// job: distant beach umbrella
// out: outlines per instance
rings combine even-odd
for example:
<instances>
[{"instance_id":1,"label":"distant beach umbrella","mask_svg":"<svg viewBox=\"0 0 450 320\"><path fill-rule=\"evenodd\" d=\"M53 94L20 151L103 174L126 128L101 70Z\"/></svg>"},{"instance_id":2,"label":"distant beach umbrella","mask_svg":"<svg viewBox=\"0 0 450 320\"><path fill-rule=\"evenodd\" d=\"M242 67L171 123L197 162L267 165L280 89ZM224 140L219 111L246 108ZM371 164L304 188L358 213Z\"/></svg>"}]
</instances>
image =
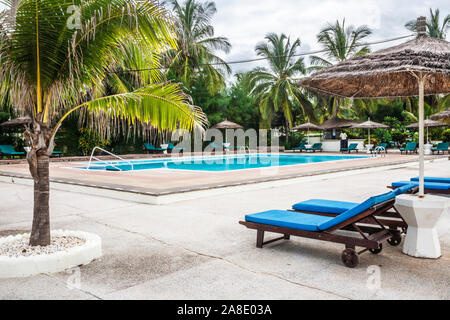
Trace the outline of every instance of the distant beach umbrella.
<instances>
[{"instance_id":1,"label":"distant beach umbrella","mask_svg":"<svg viewBox=\"0 0 450 320\"><path fill-rule=\"evenodd\" d=\"M242 129L244 128L240 125L236 123L226 120L225 120L211 127L213 129ZM227 137L225 133L225 143L227 143Z\"/></svg>"},{"instance_id":2,"label":"distant beach umbrella","mask_svg":"<svg viewBox=\"0 0 450 320\"><path fill-rule=\"evenodd\" d=\"M310 144L310 142L309 137L310 139L309 132L311 130L315 131L319 131L323 130L323 129L316 125L308 122L298 126L297 126L291 129L294 131L307 131L308 144Z\"/></svg>"},{"instance_id":3,"label":"distant beach umbrella","mask_svg":"<svg viewBox=\"0 0 450 320\"><path fill-rule=\"evenodd\" d=\"M367 98L384 98L414 96L419 95L419 195L424 196L424 95L450 94L450 43L445 40L426 36L426 17L418 17L417 22L417 37L405 43L364 55L349 59L327 68L299 81L299 85L305 88L318 91L333 96L358 99Z\"/></svg>"},{"instance_id":4,"label":"distant beach umbrella","mask_svg":"<svg viewBox=\"0 0 450 320\"><path fill-rule=\"evenodd\" d=\"M440 112L436 114L431 116L431 119L434 120L450 120L450 109L448 109L448 110Z\"/></svg>"},{"instance_id":5,"label":"distant beach umbrella","mask_svg":"<svg viewBox=\"0 0 450 320\"><path fill-rule=\"evenodd\" d=\"M433 127L442 127L447 126L447 124L442 122L426 119L425 121L424 119L424 127L427 128L427 142L429 141L429 137L428 128ZM407 128L418 128L420 124L418 123L413 123L415 124L408 125Z\"/></svg>"},{"instance_id":6,"label":"distant beach umbrella","mask_svg":"<svg viewBox=\"0 0 450 320\"><path fill-rule=\"evenodd\" d=\"M336 129L349 128L355 125L361 123L355 120L353 120L343 119L336 116L333 117L327 120L320 125L318 126L323 130L327 130Z\"/></svg>"},{"instance_id":7,"label":"distant beach umbrella","mask_svg":"<svg viewBox=\"0 0 450 320\"><path fill-rule=\"evenodd\" d=\"M214 129L242 129L244 128L240 125L236 123L226 120L217 124L212 127Z\"/></svg>"},{"instance_id":8,"label":"distant beach umbrella","mask_svg":"<svg viewBox=\"0 0 450 320\"><path fill-rule=\"evenodd\" d=\"M21 117L4 122L0 124L0 126L4 126L5 127L10 126L8 127L16 126L20 126L30 124L32 121L30 117L24 116L26 117Z\"/></svg>"},{"instance_id":9,"label":"distant beach umbrella","mask_svg":"<svg viewBox=\"0 0 450 320\"><path fill-rule=\"evenodd\" d=\"M352 126L351 128L358 129L368 129L368 144L371 144L370 133L370 129L383 128L388 128L388 126L383 124L371 121L370 122L370 118L369 117L368 121Z\"/></svg>"}]
</instances>

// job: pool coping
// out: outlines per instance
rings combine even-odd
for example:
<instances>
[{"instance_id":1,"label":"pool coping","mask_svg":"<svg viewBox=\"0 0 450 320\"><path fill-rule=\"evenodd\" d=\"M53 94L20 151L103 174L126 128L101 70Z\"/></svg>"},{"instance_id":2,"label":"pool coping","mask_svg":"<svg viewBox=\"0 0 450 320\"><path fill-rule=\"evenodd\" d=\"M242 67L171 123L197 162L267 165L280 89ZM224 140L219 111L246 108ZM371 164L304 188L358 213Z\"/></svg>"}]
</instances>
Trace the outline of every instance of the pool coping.
<instances>
[{"instance_id":1,"label":"pool coping","mask_svg":"<svg viewBox=\"0 0 450 320\"><path fill-rule=\"evenodd\" d=\"M67 187L62 187L63 185L70 186L75 186L79 192L79 187L93 189L135 194L139 196L143 196L158 197L189 193L192 192L218 189L242 186L300 178L310 177L349 171L369 169L410 164L417 163L417 159L408 158L404 160L398 160L381 163L379 164L375 163L332 169L317 170L305 173L279 175L269 176L247 180L233 182L217 183L212 183L198 186L178 187L169 188L165 190L159 190L140 187L117 184L104 184L85 182L76 179L60 178L49 178L52 185L56 185L65 190L71 190ZM34 181L31 176L26 174L6 172L0 170L0 181L7 182L15 182L14 178L26 184L30 184ZM442 159L447 161L447 157L434 156L430 156L425 160L428 162Z\"/></svg>"}]
</instances>

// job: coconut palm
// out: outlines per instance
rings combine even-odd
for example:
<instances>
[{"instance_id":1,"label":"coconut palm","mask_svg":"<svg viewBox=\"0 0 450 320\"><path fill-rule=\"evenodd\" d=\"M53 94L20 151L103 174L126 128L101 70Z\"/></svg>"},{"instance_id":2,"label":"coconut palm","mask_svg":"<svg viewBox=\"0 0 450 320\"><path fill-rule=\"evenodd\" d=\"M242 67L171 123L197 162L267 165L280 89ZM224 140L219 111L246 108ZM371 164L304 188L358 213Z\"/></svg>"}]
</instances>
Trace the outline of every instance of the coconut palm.
<instances>
[{"instance_id":1,"label":"coconut palm","mask_svg":"<svg viewBox=\"0 0 450 320\"><path fill-rule=\"evenodd\" d=\"M440 23L440 12L438 8L434 12L430 7L430 16L427 20L427 32L429 36L441 39L445 39L447 30L450 26L450 14L444 17L442 23ZM412 20L405 24L406 28L411 31L416 32L416 28L417 22L416 20Z\"/></svg>"},{"instance_id":2,"label":"coconut palm","mask_svg":"<svg viewBox=\"0 0 450 320\"><path fill-rule=\"evenodd\" d=\"M186 0L183 4L176 0L166 1L172 8L177 19L176 30L178 46L167 51L167 60L166 64L170 67L170 71L179 79L180 79L189 87L194 76L198 73L202 74L205 78L208 90L212 93L223 87L225 83L224 76L231 73L231 69L222 58L216 55L217 50L228 54L231 47L229 40L225 37L215 36L213 27L211 24L212 17L216 12L216 7L214 2L199 2L195 0Z\"/></svg>"},{"instance_id":3,"label":"coconut palm","mask_svg":"<svg viewBox=\"0 0 450 320\"><path fill-rule=\"evenodd\" d=\"M311 56L310 59L311 66L307 69L311 72L323 69L332 65L353 57L366 54L370 52L370 48L361 41L373 32L365 25L356 28L352 26L346 26L344 18L342 22L336 21L335 24L328 23L325 27L323 27L317 36L318 42L322 49L328 51L322 56ZM337 115L342 104L351 105L349 101L345 102L338 98L325 96L327 97L319 97L318 100L321 100L329 111L329 115L333 116ZM364 102L357 102L359 109L363 108L370 109L369 105L366 106ZM315 95L322 96L320 94Z\"/></svg>"},{"instance_id":4,"label":"coconut palm","mask_svg":"<svg viewBox=\"0 0 450 320\"><path fill-rule=\"evenodd\" d=\"M303 58L296 56L297 52L301 45L300 39L295 39L292 43L290 38L284 34L268 33L265 38L267 40L258 44L255 49L258 56L267 58L269 68L257 68L248 72L245 77L245 82L251 94L255 97L259 107L262 119L262 127L270 127L272 118L276 112L280 112L284 115L286 131L286 133L293 122L292 108L296 105L300 105L305 115L311 120L314 120L314 114L312 105L295 83L294 78L300 74L305 74L306 70Z\"/></svg>"},{"instance_id":5,"label":"coconut palm","mask_svg":"<svg viewBox=\"0 0 450 320\"><path fill-rule=\"evenodd\" d=\"M8 94L12 105L21 113L31 116L32 123L26 127L25 134L30 150L26 155L34 182L34 211L30 245L48 245L50 241L49 202L49 157L53 152L55 135L63 120L77 110L84 109L95 116L124 119L130 123L143 122L162 129L191 128L203 124L204 116L199 109L190 105L179 85L171 83L152 83L135 90L108 95L104 86L105 76L119 66L123 57L118 51L126 49L125 41L134 41L151 49L155 53L177 46L172 30L173 24L167 12L154 1L106 0L87 1L77 0L66 2L59 0L28 0L14 1L15 9L11 1L5 0L7 10L1 13L0 48L0 97Z\"/></svg>"},{"instance_id":6,"label":"coconut palm","mask_svg":"<svg viewBox=\"0 0 450 320\"><path fill-rule=\"evenodd\" d=\"M363 44L362 40L373 32L365 25L356 28L352 26L345 26L345 18L341 24L338 20L334 25L329 23L324 27L321 30L317 36L318 42L322 49L327 50L323 57L315 56L310 57L311 68L312 70L324 68L353 57L369 53L370 49L368 46Z\"/></svg>"}]
</instances>

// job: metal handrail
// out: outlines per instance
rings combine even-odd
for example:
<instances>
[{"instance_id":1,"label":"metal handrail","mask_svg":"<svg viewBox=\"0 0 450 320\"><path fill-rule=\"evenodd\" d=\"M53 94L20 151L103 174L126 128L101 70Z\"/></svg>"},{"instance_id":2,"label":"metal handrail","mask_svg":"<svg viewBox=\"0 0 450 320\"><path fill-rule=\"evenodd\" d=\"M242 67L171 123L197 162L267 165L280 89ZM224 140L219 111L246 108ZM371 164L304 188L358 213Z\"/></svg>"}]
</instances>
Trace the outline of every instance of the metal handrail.
<instances>
[{"instance_id":1,"label":"metal handrail","mask_svg":"<svg viewBox=\"0 0 450 320\"><path fill-rule=\"evenodd\" d=\"M94 147L91 153L90 160L89 158L88 170L90 169L91 165L95 166L96 165L101 165L99 164L92 164L92 159L96 160L97 161L103 162L110 166L111 166L119 171L123 171L123 170L116 166L111 162L105 161L98 158L94 156L95 151L98 150L99 150L112 156L118 159L131 165L131 169L134 170L134 168L133 163L120 157L120 156L114 154L100 147L96 146L97 147Z\"/></svg>"},{"instance_id":2,"label":"metal handrail","mask_svg":"<svg viewBox=\"0 0 450 320\"><path fill-rule=\"evenodd\" d=\"M386 149L382 146L378 146L374 149L373 153L375 158L376 156L377 158L377 154L381 154L379 155L385 157L386 155Z\"/></svg>"}]
</instances>

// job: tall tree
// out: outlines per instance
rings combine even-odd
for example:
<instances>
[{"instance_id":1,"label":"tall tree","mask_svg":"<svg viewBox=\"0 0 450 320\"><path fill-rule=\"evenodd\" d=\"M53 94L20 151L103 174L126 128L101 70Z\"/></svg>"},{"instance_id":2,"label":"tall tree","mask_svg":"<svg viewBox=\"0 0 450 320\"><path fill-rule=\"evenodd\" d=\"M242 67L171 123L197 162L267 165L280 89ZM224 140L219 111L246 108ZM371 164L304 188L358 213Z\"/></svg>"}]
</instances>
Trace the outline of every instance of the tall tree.
<instances>
[{"instance_id":1,"label":"tall tree","mask_svg":"<svg viewBox=\"0 0 450 320\"><path fill-rule=\"evenodd\" d=\"M292 107L296 104L300 105L305 115L311 119L314 119L313 107L302 91L295 83L294 78L301 74L305 74L306 70L303 57L295 57L301 45L300 39L295 39L292 43L290 37L283 34L268 33L265 38L267 40L258 44L255 49L258 56L267 58L269 68L257 68L247 73L245 77L245 82L251 93L255 98L259 107L262 119L260 124L262 127L269 128L273 117L276 112L280 112L284 115L286 134L293 122Z\"/></svg>"},{"instance_id":2,"label":"tall tree","mask_svg":"<svg viewBox=\"0 0 450 320\"><path fill-rule=\"evenodd\" d=\"M204 116L199 109L190 105L179 85L170 83L153 83L136 90L111 95L105 94L97 96L96 91L106 92L103 85L106 74L112 72L121 62L122 56L117 54L117 50L125 48L124 41L134 41L152 48L153 52L160 52L168 47L176 48L176 44L172 21L168 13L154 1L104 0L89 1L75 0L68 2L60 0L19 0L16 9L9 0L2 0L8 9L0 14L1 23L0 36L0 97L9 94L11 105L21 113L29 115L33 122L24 130L30 149L27 155L30 171L34 181L34 209L30 245L44 245L50 244L49 193L49 157L53 152L55 135L63 120L74 111L84 109L100 117L125 119L131 123L140 121L162 129L174 129L178 127L189 129L203 124Z\"/></svg>"},{"instance_id":3,"label":"tall tree","mask_svg":"<svg viewBox=\"0 0 450 320\"><path fill-rule=\"evenodd\" d=\"M341 24L338 20L333 24L329 23L324 27L321 30L317 36L317 40L322 49L327 51L323 56L311 56L310 61L311 65L308 69L313 72L335 64L353 57L366 54L370 52L370 48L363 43L363 39L370 35L373 32L365 25L356 28L353 26L346 26L345 20L344 18ZM334 116L338 114L340 105L344 102L340 99L332 97L332 98L327 97L325 100L327 107L330 111L330 116ZM324 100L323 97L318 100Z\"/></svg>"},{"instance_id":4,"label":"tall tree","mask_svg":"<svg viewBox=\"0 0 450 320\"><path fill-rule=\"evenodd\" d=\"M212 19L217 10L214 2L199 2L195 0L187 0L180 4L179 0L168 0L167 2L172 8L177 18L177 22L175 28L177 36L177 48L173 48L167 51L166 59L166 63L170 68L171 73L175 74L177 78L182 80L189 88L194 77L199 73L205 77L205 83L209 91L212 92L224 87L225 83L224 79L225 75L231 73L231 69L228 64L215 53L220 52L228 53L231 48L229 40L225 37L215 36L214 28L211 24Z\"/></svg>"},{"instance_id":5,"label":"tall tree","mask_svg":"<svg viewBox=\"0 0 450 320\"><path fill-rule=\"evenodd\" d=\"M450 26L450 14L447 14L444 18L442 22L440 22L440 12L438 8L434 12L430 7L430 15L427 21L427 32L429 36L441 39L445 39L447 30ZM405 27L409 30L415 32L417 31L416 25L418 21L414 20L406 22Z\"/></svg>"}]
</instances>

